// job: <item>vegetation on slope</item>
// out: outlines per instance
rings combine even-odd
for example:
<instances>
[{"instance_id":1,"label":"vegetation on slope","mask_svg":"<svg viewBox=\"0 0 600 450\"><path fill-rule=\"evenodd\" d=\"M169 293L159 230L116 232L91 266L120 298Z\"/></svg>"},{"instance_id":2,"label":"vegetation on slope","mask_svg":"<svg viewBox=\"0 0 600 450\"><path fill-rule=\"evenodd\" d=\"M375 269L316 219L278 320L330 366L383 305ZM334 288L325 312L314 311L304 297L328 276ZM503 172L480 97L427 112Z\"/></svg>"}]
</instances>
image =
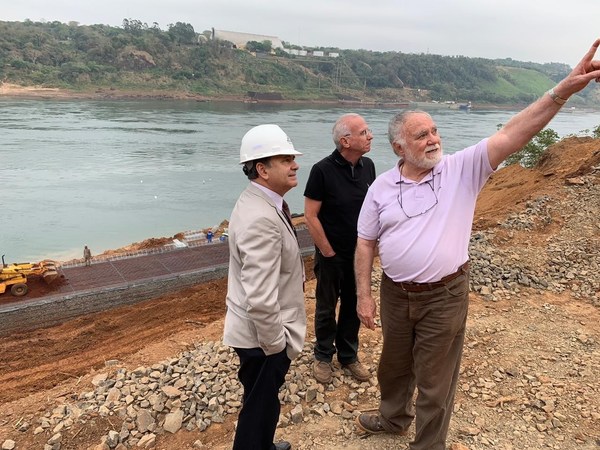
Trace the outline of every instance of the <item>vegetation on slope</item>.
<instances>
[{"instance_id":1,"label":"vegetation on slope","mask_svg":"<svg viewBox=\"0 0 600 450\"><path fill-rule=\"evenodd\" d=\"M527 103L540 95L571 69L563 63L540 64L520 62L509 59L500 60L394 52L375 52L364 50L317 49L340 53L338 58L297 57L278 50L274 54L258 52L271 49L269 41L250 45L257 53L236 49L230 42L210 40L210 32L197 33L190 24L182 22L168 25L167 30L162 30L156 22L150 26L138 20L124 19L122 28L103 25L82 26L74 22L0 22L0 80L23 85L38 85L84 91L101 89L174 91L209 96L243 96L250 92L277 92L285 99L306 100L347 99L385 101L429 100L446 101L467 101L493 103ZM582 104L591 99L600 97L597 88L589 88L572 100L573 104Z\"/></svg>"}]
</instances>

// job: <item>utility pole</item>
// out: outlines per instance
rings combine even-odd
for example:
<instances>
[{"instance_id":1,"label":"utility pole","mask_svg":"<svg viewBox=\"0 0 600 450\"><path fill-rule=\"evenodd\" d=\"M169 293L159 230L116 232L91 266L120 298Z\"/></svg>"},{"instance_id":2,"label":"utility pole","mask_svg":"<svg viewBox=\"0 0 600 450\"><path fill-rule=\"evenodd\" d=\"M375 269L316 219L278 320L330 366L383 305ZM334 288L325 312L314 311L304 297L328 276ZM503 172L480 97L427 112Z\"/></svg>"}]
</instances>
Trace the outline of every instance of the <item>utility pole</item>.
<instances>
[{"instance_id":1,"label":"utility pole","mask_svg":"<svg viewBox=\"0 0 600 450\"><path fill-rule=\"evenodd\" d=\"M338 88L342 87L341 86L342 63L341 58L340 57L337 62L335 70L334 79L334 86Z\"/></svg>"}]
</instances>

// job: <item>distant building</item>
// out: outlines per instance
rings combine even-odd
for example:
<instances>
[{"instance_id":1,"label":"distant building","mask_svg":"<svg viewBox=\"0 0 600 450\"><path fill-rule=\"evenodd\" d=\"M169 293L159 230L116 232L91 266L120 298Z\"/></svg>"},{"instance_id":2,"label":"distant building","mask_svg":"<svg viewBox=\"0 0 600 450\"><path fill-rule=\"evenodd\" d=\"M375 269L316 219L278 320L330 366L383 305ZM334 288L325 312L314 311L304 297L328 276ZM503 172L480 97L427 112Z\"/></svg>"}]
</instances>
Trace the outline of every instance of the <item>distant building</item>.
<instances>
[{"instance_id":1,"label":"distant building","mask_svg":"<svg viewBox=\"0 0 600 450\"><path fill-rule=\"evenodd\" d=\"M283 50L288 53L292 55L299 56L307 56L308 52L306 50L292 49L288 49L284 48Z\"/></svg>"},{"instance_id":2,"label":"distant building","mask_svg":"<svg viewBox=\"0 0 600 450\"><path fill-rule=\"evenodd\" d=\"M336 52L327 52L315 50L303 50L283 48L284 51L291 55L300 56L326 57L334 58L338 58L340 55Z\"/></svg>"},{"instance_id":3,"label":"distant building","mask_svg":"<svg viewBox=\"0 0 600 450\"><path fill-rule=\"evenodd\" d=\"M217 39L231 42L238 48L245 48L247 43L251 41L261 42L270 41L273 49L283 49L283 44L280 38L273 36L262 35L221 30L215 30L213 27L212 32L212 39Z\"/></svg>"}]
</instances>

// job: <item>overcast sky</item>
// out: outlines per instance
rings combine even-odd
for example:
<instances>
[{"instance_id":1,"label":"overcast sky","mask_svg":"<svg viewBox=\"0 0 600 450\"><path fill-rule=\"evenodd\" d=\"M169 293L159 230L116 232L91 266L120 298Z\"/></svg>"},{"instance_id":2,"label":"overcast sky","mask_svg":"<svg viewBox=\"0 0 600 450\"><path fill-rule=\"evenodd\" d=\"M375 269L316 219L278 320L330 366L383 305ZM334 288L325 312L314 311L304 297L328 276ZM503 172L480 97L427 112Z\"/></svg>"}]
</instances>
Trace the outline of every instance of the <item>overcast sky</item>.
<instances>
[{"instance_id":1,"label":"overcast sky","mask_svg":"<svg viewBox=\"0 0 600 450\"><path fill-rule=\"evenodd\" d=\"M368 1L346 0L297 0L291 1L252 0L0 0L0 21L76 21L83 25L98 24L121 26L124 18L143 21L150 26L155 22L165 31L171 23L182 22L191 24L197 33L211 28L275 36L289 43L306 46L330 46L345 49L360 49L492 58L511 58L522 61L547 62L561 62L574 66L596 38L600 36L600 0L441 0L407 1L377 0Z\"/></svg>"}]
</instances>

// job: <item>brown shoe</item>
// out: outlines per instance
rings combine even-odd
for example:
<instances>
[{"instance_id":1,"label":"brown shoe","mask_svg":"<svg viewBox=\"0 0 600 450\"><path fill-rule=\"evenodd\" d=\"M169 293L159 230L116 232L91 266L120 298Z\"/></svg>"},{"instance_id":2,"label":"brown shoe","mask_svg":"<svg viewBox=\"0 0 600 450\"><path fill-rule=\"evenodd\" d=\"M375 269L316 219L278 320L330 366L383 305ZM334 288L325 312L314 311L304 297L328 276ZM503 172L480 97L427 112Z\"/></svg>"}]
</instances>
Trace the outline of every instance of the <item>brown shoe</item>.
<instances>
[{"instance_id":1,"label":"brown shoe","mask_svg":"<svg viewBox=\"0 0 600 450\"><path fill-rule=\"evenodd\" d=\"M315 360L313 364L313 374L315 379L320 383L327 384L331 382L333 377L333 372L332 368L331 363L324 361Z\"/></svg>"},{"instance_id":2,"label":"brown shoe","mask_svg":"<svg viewBox=\"0 0 600 450\"><path fill-rule=\"evenodd\" d=\"M371 374L367 368L363 364L358 361L353 362L353 363L343 366L344 369L350 372L351 375L357 380L361 382L367 381L371 378Z\"/></svg>"},{"instance_id":3,"label":"brown shoe","mask_svg":"<svg viewBox=\"0 0 600 450\"><path fill-rule=\"evenodd\" d=\"M406 431L400 432L392 432L385 429L382 425L380 415L377 413L361 413L356 419L356 424L359 429L365 433L373 435L385 433L394 434L401 436L405 436L407 433Z\"/></svg>"}]
</instances>

